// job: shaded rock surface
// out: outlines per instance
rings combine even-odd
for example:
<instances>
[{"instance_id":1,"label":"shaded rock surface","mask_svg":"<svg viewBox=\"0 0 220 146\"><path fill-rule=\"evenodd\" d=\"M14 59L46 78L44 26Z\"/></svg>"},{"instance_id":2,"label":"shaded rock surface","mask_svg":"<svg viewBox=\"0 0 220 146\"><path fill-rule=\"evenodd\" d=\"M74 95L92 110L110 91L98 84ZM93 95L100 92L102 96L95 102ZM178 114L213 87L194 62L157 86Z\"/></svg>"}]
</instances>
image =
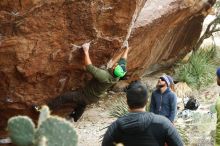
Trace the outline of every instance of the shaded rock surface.
<instances>
[{"instance_id":1,"label":"shaded rock surface","mask_svg":"<svg viewBox=\"0 0 220 146\"><path fill-rule=\"evenodd\" d=\"M205 1L195 0L166 0L162 1L150 0L55 0L2 0L0 3L0 100L0 129L5 129L7 120L11 116L19 114L25 114L32 117L36 117L30 109L30 105L35 104L41 104L63 92L69 90L83 87L87 81L91 78L84 70L82 59L83 55L80 49L73 48L71 44L80 45L85 42L92 41L90 51L93 64L99 67L108 63L109 68L122 51L121 46L124 41L128 40L131 48L128 61L128 76L138 75L139 76L152 72L171 65L190 51L200 35L205 12L210 8Z\"/></svg>"}]
</instances>

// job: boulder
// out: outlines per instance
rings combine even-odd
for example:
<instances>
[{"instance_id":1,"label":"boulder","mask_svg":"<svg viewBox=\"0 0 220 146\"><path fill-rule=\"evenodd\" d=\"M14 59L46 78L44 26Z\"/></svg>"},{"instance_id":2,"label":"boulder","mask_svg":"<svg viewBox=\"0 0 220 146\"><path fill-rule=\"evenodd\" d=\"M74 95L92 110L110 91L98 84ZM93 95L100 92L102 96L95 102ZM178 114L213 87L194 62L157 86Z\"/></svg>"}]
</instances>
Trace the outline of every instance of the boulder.
<instances>
[{"instance_id":1,"label":"boulder","mask_svg":"<svg viewBox=\"0 0 220 146\"><path fill-rule=\"evenodd\" d=\"M0 104L0 129L5 129L8 118L15 115L21 114L36 117L31 110L31 104L42 104L63 92L73 89L82 88L91 77L85 71L82 59L83 55L82 50L72 47L75 45L80 45L86 42L92 41L90 51L92 63L99 67L107 64L109 68L119 56L123 50L121 47L124 41L128 39L131 49L128 56L128 76L140 76L169 66L186 55L193 47L200 35L203 21L209 10L213 4L200 0L164 0L162 1L154 0L53 0L1 0L0 3Z\"/></svg>"}]
</instances>

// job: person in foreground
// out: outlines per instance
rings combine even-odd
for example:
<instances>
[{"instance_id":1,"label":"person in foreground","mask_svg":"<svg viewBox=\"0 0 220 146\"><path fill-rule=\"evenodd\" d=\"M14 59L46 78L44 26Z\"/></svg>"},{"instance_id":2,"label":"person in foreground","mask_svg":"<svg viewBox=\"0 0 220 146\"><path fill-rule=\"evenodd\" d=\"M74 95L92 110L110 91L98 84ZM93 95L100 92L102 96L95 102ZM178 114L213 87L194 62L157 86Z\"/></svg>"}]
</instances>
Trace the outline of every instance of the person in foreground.
<instances>
[{"instance_id":1,"label":"person in foreground","mask_svg":"<svg viewBox=\"0 0 220 146\"><path fill-rule=\"evenodd\" d=\"M220 146L220 97L217 98L216 106L217 116L216 131L215 146ZM220 66L217 70L216 74L217 76L217 83L219 87L220 85Z\"/></svg>"},{"instance_id":2,"label":"person in foreground","mask_svg":"<svg viewBox=\"0 0 220 146\"><path fill-rule=\"evenodd\" d=\"M102 146L113 146L116 144L121 143L125 146L164 146L166 142L170 146L183 146L183 142L177 131L173 125L166 117L145 111L146 106L147 102L147 91L146 86L139 81L136 81L131 83L128 87L126 92L127 102L129 109L129 113L119 118L109 126L105 134L102 142Z\"/></svg>"}]
</instances>

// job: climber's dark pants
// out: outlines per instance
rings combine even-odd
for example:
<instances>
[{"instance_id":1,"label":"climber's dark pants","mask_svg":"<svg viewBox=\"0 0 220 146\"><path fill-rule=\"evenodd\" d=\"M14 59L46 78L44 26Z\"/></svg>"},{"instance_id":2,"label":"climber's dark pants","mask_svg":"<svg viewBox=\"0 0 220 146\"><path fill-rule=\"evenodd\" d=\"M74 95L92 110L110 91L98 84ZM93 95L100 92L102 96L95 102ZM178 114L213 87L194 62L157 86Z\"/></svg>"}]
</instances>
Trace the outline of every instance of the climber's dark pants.
<instances>
[{"instance_id":1,"label":"climber's dark pants","mask_svg":"<svg viewBox=\"0 0 220 146\"><path fill-rule=\"evenodd\" d=\"M73 112L70 113L70 116L74 118L74 121L77 121L82 115L83 114L88 103L87 101L86 103L85 97L82 93L76 90L77 91L65 92L65 93L60 95L48 102L48 105L51 110L57 109L61 107L63 105L69 103L74 103L75 105Z\"/></svg>"}]
</instances>

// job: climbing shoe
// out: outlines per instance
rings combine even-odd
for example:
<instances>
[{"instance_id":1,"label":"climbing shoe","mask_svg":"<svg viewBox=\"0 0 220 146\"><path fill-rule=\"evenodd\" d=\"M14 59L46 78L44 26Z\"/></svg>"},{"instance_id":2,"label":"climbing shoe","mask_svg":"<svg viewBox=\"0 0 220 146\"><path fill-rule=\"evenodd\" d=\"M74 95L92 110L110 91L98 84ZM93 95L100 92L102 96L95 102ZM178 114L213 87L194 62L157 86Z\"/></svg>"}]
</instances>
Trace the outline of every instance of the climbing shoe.
<instances>
[{"instance_id":1,"label":"climbing shoe","mask_svg":"<svg viewBox=\"0 0 220 146\"><path fill-rule=\"evenodd\" d=\"M74 111L69 114L69 117L73 118L75 123L76 122L77 122L80 117L81 117L85 110L86 106L84 105L82 106L78 106Z\"/></svg>"}]
</instances>

